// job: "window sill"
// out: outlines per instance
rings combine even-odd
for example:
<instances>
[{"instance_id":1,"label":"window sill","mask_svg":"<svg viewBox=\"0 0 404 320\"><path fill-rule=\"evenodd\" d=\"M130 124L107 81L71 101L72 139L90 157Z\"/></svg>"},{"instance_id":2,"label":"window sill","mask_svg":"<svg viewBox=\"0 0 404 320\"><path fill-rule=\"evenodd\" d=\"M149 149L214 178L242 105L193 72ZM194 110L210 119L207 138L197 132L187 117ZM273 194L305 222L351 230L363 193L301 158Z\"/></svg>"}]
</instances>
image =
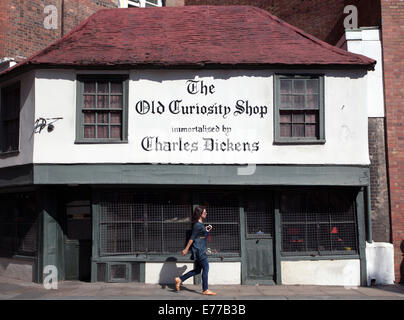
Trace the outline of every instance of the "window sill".
<instances>
[{"instance_id":1,"label":"window sill","mask_svg":"<svg viewBox=\"0 0 404 320\"><path fill-rule=\"evenodd\" d=\"M291 140L293 139L284 140L278 139L273 142L274 145L323 145L327 142L326 141L325 139L311 140L303 140L305 139L299 140Z\"/></svg>"},{"instance_id":2,"label":"window sill","mask_svg":"<svg viewBox=\"0 0 404 320\"><path fill-rule=\"evenodd\" d=\"M14 151L10 151L0 152L0 157L7 157L16 156L21 152L18 150L12 150Z\"/></svg>"},{"instance_id":3,"label":"window sill","mask_svg":"<svg viewBox=\"0 0 404 320\"><path fill-rule=\"evenodd\" d=\"M344 253L331 255L313 255L315 256L308 255L287 255L281 254L281 260L284 261L304 261L331 260L339 260L356 259L360 259L359 255L356 251L352 253Z\"/></svg>"},{"instance_id":4,"label":"window sill","mask_svg":"<svg viewBox=\"0 0 404 320\"><path fill-rule=\"evenodd\" d=\"M93 141L81 140L77 140L73 143L76 144L127 144L128 142L128 140L101 140Z\"/></svg>"}]
</instances>

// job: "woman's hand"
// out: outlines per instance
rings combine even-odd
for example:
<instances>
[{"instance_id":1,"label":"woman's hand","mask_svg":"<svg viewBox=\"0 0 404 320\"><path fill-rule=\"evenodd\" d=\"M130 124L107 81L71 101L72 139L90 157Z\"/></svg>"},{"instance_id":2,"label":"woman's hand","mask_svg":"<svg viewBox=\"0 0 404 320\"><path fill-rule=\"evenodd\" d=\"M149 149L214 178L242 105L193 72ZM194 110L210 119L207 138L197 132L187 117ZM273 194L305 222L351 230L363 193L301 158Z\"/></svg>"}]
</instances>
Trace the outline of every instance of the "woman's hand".
<instances>
[{"instance_id":1,"label":"woman's hand","mask_svg":"<svg viewBox=\"0 0 404 320\"><path fill-rule=\"evenodd\" d=\"M188 253L188 249L184 249L183 251L182 249L182 255L184 256Z\"/></svg>"}]
</instances>

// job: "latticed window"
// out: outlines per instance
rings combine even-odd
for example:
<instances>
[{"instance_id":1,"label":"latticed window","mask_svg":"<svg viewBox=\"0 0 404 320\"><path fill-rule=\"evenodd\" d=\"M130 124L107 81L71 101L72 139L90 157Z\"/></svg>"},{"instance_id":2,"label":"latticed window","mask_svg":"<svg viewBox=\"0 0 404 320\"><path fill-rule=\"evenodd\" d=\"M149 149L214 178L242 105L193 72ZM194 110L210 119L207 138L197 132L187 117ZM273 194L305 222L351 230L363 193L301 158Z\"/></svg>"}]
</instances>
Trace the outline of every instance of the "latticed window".
<instances>
[{"instance_id":1,"label":"latticed window","mask_svg":"<svg viewBox=\"0 0 404 320\"><path fill-rule=\"evenodd\" d=\"M201 193L199 196L199 202L201 205L206 206L207 212L207 219L204 221L206 225L210 224L213 228L209 233L207 240L208 254L227 253L233 253L238 255L240 252L240 224L239 205L238 194L231 192L211 192L207 193Z\"/></svg>"},{"instance_id":2,"label":"latticed window","mask_svg":"<svg viewBox=\"0 0 404 320\"><path fill-rule=\"evenodd\" d=\"M322 76L276 76L275 81L276 110L275 119L275 142L320 142L324 140L324 105L323 100L324 88Z\"/></svg>"},{"instance_id":3,"label":"latticed window","mask_svg":"<svg viewBox=\"0 0 404 320\"><path fill-rule=\"evenodd\" d=\"M102 142L106 143L111 142L121 142L127 140L127 76L123 75L111 75L107 76L93 75L82 75L78 77L78 99L77 122L77 142Z\"/></svg>"},{"instance_id":4,"label":"latticed window","mask_svg":"<svg viewBox=\"0 0 404 320\"><path fill-rule=\"evenodd\" d=\"M17 83L7 87L1 89L1 133L0 131L1 152L5 152L18 151L19 147L20 109L20 85L21 84Z\"/></svg>"},{"instance_id":5,"label":"latticed window","mask_svg":"<svg viewBox=\"0 0 404 320\"><path fill-rule=\"evenodd\" d=\"M10 256L18 254L31 256L36 254L37 250L37 220L38 214L36 211L34 194L22 193L21 194L5 195L1 195L0 198L2 205L0 211L0 254L3 256Z\"/></svg>"},{"instance_id":6,"label":"latticed window","mask_svg":"<svg viewBox=\"0 0 404 320\"><path fill-rule=\"evenodd\" d=\"M112 255L120 255L141 253L160 254L179 254L185 246L187 231L191 230L191 218L193 207L190 193L185 191L170 192L164 189L164 192L152 191L148 192L105 194L101 195L99 223L99 252L101 256ZM239 205L234 202L209 202L207 224L210 223L214 227L208 238L208 254L225 253L239 253L240 249L239 220Z\"/></svg>"},{"instance_id":7,"label":"latticed window","mask_svg":"<svg viewBox=\"0 0 404 320\"><path fill-rule=\"evenodd\" d=\"M357 253L357 230L355 200L353 193L337 190L329 190L331 191L289 192L283 193L281 197L281 204L280 209L282 233L282 253L286 255L301 254L305 255L338 254L353 254Z\"/></svg>"}]
</instances>

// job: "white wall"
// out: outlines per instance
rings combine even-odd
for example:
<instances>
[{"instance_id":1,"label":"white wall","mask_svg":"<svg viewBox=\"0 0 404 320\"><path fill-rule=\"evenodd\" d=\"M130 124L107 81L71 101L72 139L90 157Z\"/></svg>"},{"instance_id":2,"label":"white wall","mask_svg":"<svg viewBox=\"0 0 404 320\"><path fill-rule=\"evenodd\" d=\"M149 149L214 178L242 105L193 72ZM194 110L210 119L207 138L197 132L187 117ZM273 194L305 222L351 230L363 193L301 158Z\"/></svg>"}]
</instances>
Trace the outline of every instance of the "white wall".
<instances>
[{"instance_id":1,"label":"white wall","mask_svg":"<svg viewBox=\"0 0 404 320\"><path fill-rule=\"evenodd\" d=\"M287 285L327 285L350 286L360 286L360 260L355 260L328 260L306 261L281 261L281 272L282 284Z\"/></svg>"},{"instance_id":2,"label":"white wall","mask_svg":"<svg viewBox=\"0 0 404 320\"><path fill-rule=\"evenodd\" d=\"M134 70L130 71L129 94L129 142L125 144L75 144L76 80L75 70L39 70L36 74L36 117L64 117L55 124L55 130L50 133L45 131L35 136L34 163L213 163L300 164L340 164L369 165L368 149L365 77L363 71L331 71L325 73L325 127L326 143L322 145L297 145L281 146L273 144L273 71L239 70L202 71L184 70ZM226 119L220 116L180 116L166 112L160 115L141 115L136 112L136 103L141 100L157 100L167 103L176 99L182 99L184 105L221 103L232 107L234 112L235 101L239 99L248 99L252 105L267 106L269 113L265 116L228 116ZM141 148L141 139L146 136L158 136L165 141L178 141L178 137L190 141L203 141L202 137L208 136L222 141L228 138L233 141L259 141L259 151L255 152L226 151L210 152L199 150L195 152L183 152L145 151ZM171 129L178 126L215 125L231 127L231 133L227 137L223 132L211 134L189 133L172 133ZM213 95L193 95L186 93L186 80L197 78L215 86Z\"/></svg>"},{"instance_id":3,"label":"white wall","mask_svg":"<svg viewBox=\"0 0 404 320\"><path fill-rule=\"evenodd\" d=\"M374 280L376 285L385 285L394 284L395 277L394 268L394 249L393 244L389 243L375 242L370 243L366 243L366 254L367 276L367 281L368 285L371 285L371 281Z\"/></svg>"},{"instance_id":4,"label":"white wall","mask_svg":"<svg viewBox=\"0 0 404 320\"><path fill-rule=\"evenodd\" d=\"M170 284L174 283L174 278L184 274L193 269L193 263L180 263L176 262L154 263L145 263L145 283L156 284ZM241 284L241 262L209 262L209 271L208 280L209 284ZM193 276L184 282L184 284L193 284Z\"/></svg>"},{"instance_id":5,"label":"white wall","mask_svg":"<svg viewBox=\"0 0 404 320\"><path fill-rule=\"evenodd\" d=\"M29 72L6 82L0 84L1 87L7 86L20 80L20 101L21 105L20 112L20 132L19 153L0 158L0 168L4 167L28 164L33 162L33 155L34 137L33 132L35 119L34 117L35 95L35 72ZM1 96L1 89L0 94Z\"/></svg>"},{"instance_id":6,"label":"white wall","mask_svg":"<svg viewBox=\"0 0 404 320\"><path fill-rule=\"evenodd\" d=\"M367 82L367 89L368 93L367 97L368 115L370 117L384 117L384 115L383 70L382 49L380 37L380 30L376 27L370 27L368 28L364 28L346 31L347 50L351 52L364 55L377 61L374 71L369 71L366 82Z\"/></svg>"}]
</instances>

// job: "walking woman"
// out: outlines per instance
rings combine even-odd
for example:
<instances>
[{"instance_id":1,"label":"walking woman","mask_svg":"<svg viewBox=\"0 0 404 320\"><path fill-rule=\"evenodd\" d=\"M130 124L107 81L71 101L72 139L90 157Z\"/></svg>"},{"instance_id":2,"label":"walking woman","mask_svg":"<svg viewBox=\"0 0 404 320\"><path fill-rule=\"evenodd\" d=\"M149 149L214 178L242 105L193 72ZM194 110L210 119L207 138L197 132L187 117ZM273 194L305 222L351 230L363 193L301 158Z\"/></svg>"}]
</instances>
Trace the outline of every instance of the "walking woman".
<instances>
[{"instance_id":1,"label":"walking woman","mask_svg":"<svg viewBox=\"0 0 404 320\"><path fill-rule=\"evenodd\" d=\"M212 227L210 226L205 227L202 221L206 218L207 214L206 210L203 206L199 206L195 208L192 218L192 224L193 224L191 237L182 253L183 257L187 254L190 247L192 252L191 260L193 256L194 262L194 269L183 275L179 277L175 278L175 282L176 290L180 292L180 287L182 282L189 278L198 274L202 271L202 286L204 295L216 295L216 293L208 289L208 277L209 267L208 258L206 253L207 247L207 236Z\"/></svg>"}]
</instances>

